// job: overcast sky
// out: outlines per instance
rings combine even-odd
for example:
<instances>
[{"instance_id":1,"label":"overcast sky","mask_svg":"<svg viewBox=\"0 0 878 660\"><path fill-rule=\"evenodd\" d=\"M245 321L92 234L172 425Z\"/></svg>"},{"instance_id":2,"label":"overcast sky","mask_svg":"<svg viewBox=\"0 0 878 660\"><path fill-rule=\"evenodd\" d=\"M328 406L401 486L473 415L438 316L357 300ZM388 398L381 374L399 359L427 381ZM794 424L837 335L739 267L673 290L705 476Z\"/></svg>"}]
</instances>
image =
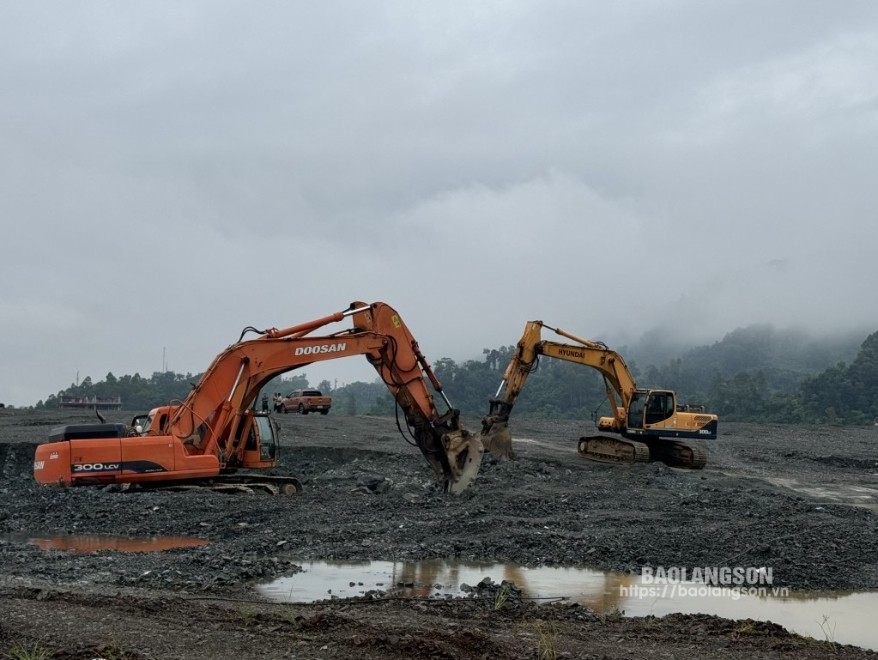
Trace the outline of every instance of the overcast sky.
<instances>
[{"instance_id":1,"label":"overcast sky","mask_svg":"<svg viewBox=\"0 0 878 660\"><path fill-rule=\"evenodd\" d=\"M411 2L22 2L0 3L0 402L29 406L83 378L161 371L199 372L247 326L286 327L341 310L354 300L385 301L400 311L428 358L481 359L482 349L516 343L527 320L536 319L616 346L657 328L669 336L711 343L737 327L765 322L819 332L850 328L878 329L878 258L878 2L864 1L534 0ZM350 358L307 367L310 380L373 380L365 360Z\"/></svg>"}]
</instances>

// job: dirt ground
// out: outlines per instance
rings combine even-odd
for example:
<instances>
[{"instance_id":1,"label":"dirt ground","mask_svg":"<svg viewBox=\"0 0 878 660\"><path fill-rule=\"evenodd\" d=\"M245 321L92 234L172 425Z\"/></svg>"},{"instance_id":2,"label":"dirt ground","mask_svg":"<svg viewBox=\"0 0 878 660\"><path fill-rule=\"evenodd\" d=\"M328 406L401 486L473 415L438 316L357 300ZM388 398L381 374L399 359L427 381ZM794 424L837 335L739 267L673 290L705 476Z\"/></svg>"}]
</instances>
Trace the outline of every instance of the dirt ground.
<instances>
[{"instance_id":1,"label":"dirt ground","mask_svg":"<svg viewBox=\"0 0 878 660\"><path fill-rule=\"evenodd\" d=\"M197 492L120 492L112 488L53 489L35 485L31 472L33 451L55 425L92 421L88 413L8 411L0 411L0 657L73 659L372 658L826 658L876 657L875 652L794 635L773 623L699 615L628 617L617 612L599 613L573 602L520 600L514 587L483 584L465 598L397 598L379 591L307 604L268 602L259 596L254 584L295 573L305 560L486 560L527 566L573 566L639 574L642 567L768 566L776 584L799 590L878 590L878 430L722 424L705 471L683 471L656 464L619 467L588 462L576 454L575 441L591 424L512 421L518 457L515 461L484 460L477 482L459 498L439 493L420 453L401 439L392 418L280 415L284 449L278 473L297 475L305 490L295 497ZM148 553L111 551L73 552L37 546L28 539L58 535L184 536L207 540L207 545ZM479 429L478 420L464 420L468 429Z\"/></svg>"}]
</instances>

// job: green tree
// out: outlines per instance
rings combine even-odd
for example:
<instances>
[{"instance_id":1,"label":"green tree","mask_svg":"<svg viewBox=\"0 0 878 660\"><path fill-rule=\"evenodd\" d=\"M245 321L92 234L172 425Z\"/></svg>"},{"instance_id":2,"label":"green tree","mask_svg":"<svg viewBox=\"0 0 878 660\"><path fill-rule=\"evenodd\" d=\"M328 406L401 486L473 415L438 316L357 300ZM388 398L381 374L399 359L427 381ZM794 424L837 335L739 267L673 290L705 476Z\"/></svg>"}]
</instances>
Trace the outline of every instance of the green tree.
<instances>
[{"instance_id":1,"label":"green tree","mask_svg":"<svg viewBox=\"0 0 878 660\"><path fill-rule=\"evenodd\" d=\"M853 362L849 365L841 363L802 383L800 393L807 418L813 421L823 421L829 423L863 424L870 423L878 417L878 331L868 336L862 344L859 352Z\"/></svg>"}]
</instances>

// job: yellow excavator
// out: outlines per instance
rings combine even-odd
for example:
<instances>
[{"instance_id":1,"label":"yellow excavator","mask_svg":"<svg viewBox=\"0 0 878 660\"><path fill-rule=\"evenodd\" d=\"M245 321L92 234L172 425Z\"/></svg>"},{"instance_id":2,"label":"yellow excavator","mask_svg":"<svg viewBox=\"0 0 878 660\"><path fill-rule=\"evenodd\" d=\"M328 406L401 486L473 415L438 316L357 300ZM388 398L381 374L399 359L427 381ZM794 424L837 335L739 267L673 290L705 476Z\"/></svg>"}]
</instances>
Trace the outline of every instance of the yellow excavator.
<instances>
[{"instance_id":1,"label":"yellow excavator","mask_svg":"<svg viewBox=\"0 0 878 660\"><path fill-rule=\"evenodd\" d=\"M490 404L489 414L482 420L481 442L486 450L500 457L515 457L508 420L512 410L530 373L535 369L541 355L595 368L602 376L613 415L598 419L598 431L615 435L583 436L578 441L578 453L592 460L615 463L636 463L661 460L671 466L693 469L703 468L707 459L707 449L700 440L716 439L718 422L717 415L703 412L701 406L686 406L677 403L675 392L661 389L639 389L622 357L601 342L590 341L537 321L529 321L503 377L503 381ZM544 327L574 343L562 343L541 339L541 332Z\"/></svg>"}]
</instances>

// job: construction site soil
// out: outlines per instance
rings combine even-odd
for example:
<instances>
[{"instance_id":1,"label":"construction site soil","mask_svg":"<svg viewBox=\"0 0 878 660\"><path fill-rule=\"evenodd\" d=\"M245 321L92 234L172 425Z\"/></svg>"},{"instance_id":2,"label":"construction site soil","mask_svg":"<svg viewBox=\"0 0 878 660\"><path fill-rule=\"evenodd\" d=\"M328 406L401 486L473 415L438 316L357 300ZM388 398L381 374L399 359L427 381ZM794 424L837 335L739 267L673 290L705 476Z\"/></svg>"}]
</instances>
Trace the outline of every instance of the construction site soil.
<instances>
[{"instance_id":1,"label":"construction site soil","mask_svg":"<svg viewBox=\"0 0 878 660\"><path fill-rule=\"evenodd\" d=\"M69 659L376 658L392 660L430 658L863 658L878 654L831 639L800 637L771 622L696 614L630 617L619 611L597 612L571 600L531 600L519 597L518 586L483 583L457 597L399 598L375 589L354 598L332 598L306 603L277 603L263 598L254 585L294 574L309 560L416 562L430 560L488 561L525 567L582 567L638 575L647 567L769 567L775 584L798 590L878 590L878 429L722 424L704 471L686 471L655 463L624 467L594 463L577 455L575 438L593 430L585 423L513 420L517 460L484 459L478 479L464 494L451 498L437 489L421 453L401 438L392 417L277 415L283 434L279 474L295 475L304 491L293 497L253 493L122 491L116 487L62 489L37 485L32 478L33 451L56 425L93 421L89 412L0 410L0 566L0 657ZM121 537L186 537L206 540L205 545L152 552L109 550L73 552L33 540L59 537L72 538ZM479 429L478 420L463 420L468 429Z\"/></svg>"}]
</instances>

